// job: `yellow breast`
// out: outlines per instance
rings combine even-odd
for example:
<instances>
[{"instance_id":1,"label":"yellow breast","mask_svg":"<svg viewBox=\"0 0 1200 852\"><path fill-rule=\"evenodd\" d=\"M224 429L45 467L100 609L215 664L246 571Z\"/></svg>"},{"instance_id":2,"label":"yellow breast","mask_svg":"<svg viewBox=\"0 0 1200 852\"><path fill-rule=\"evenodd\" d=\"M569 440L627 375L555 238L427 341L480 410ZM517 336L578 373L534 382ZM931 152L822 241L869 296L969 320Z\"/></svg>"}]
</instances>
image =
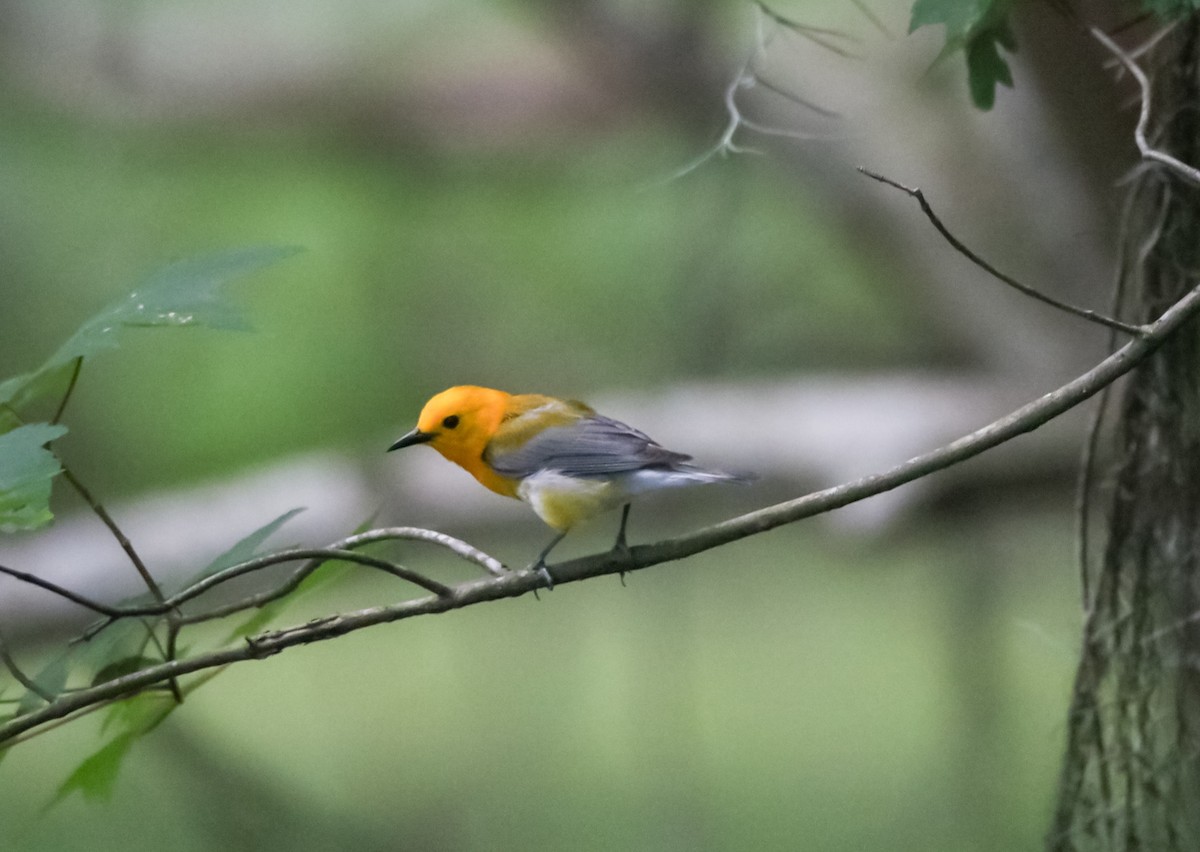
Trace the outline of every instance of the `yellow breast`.
<instances>
[{"instance_id":1,"label":"yellow breast","mask_svg":"<svg viewBox=\"0 0 1200 852\"><path fill-rule=\"evenodd\" d=\"M579 522L618 505L625 497L610 481L602 479L583 479L566 476L556 471L543 471L523 479L517 490L517 497L527 503L546 524L563 533Z\"/></svg>"}]
</instances>

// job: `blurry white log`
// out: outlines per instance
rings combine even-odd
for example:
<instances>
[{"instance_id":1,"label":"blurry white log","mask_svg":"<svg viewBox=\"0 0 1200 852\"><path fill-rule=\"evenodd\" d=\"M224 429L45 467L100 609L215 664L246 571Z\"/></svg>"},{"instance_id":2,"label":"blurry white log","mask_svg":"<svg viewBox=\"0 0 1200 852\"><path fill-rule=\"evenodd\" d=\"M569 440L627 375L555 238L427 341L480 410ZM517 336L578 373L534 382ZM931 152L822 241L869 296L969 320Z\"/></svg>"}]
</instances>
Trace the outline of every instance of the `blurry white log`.
<instances>
[{"instance_id":1,"label":"blurry white log","mask_svg":"<svg viewBox=\"0 0 1200 852\"><path fill-rule=\"evenodd\" d=\"M653 392L600 394L587 400L602 412L637 426L670 448L690 453L706 465L760 475L758 490L711 489L712 500L743 507L820 488L885 469L975 429L1038 394L1037 390L970 377L900 373L862 377L830 376L720 384L687 384ZM498 525L537 525L532 515L521 505L488 492L426 447L385 455L386 444L413 425L406 421L380 437L378 454L364 459L328 453L295 458L218 483L156 493L107 507L154 572L169 587L193 573L244 536L294 507L308 507L277 534L270 546L321 545L345 534L376 513L379 524L425 525L463 536ZM996 483L1044 482L1048 472L1071 470L1080 440L1080 415L1075 414L960 467L831 514L832 523L846 533L873 534L905 522L946 488L994 490ZM142 591L135 573L107 530L89 513L63 517L44 532L0 539L0 564L28 572L108 603ZM42 590L0 576L0 624L16 626L79 613L79 609Z\"/></svg>"}]
</instances>

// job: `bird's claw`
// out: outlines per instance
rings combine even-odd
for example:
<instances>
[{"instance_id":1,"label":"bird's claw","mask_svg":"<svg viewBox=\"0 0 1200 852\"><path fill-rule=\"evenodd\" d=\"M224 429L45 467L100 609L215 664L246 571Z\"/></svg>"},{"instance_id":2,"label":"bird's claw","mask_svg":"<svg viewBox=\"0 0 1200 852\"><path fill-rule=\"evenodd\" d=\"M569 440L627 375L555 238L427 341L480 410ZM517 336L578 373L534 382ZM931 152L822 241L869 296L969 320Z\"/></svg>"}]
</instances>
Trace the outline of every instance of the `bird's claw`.
<instances>
[{"instance_id":1,"label":"bird's claw","mask_svg":"<svg viewBox=\"0 0 1200 852\"><path fill-rule=\"evenodd\" d=\"M617 561L629 563L632 559L632 554L630 549L623 536L620 536L614 544L610 552L610 556L614 557ZM626 587L625 577L627 572L623 570L619 570L618 574L622 586Z\"/></svg>"},{"instance_id":2,"label":"bird's claw","mask_svg":"<svg viewBox=\"0 0 1200 852\"><path fill-rule=\"evenodd\" d=\"M531 572L539 577L548 591L552 591L554 587L554 581L544 561L540 561L530 568ZM536 586L533 590L536 598L540 599L538 596L538 589Z\"/></svg>"}]
</instances>

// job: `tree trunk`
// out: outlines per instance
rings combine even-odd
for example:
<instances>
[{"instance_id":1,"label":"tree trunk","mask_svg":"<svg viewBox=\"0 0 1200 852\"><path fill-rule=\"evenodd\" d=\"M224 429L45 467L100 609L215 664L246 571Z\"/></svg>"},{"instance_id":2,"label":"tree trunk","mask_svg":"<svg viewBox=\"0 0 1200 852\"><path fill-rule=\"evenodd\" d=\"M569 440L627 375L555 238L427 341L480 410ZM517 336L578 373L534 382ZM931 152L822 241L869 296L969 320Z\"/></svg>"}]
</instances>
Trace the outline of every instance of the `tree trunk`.
<instances>
[{"instance_id":1,"label":"tree trunk","mask_svg":"<svg viewBox=\"0 0 1200 852\"><path fill-rule=\"evenodd\" d=\"M1086 496L1105 510L1108 536L1096 565L1084 565L1085 639L1068 722L1068 739L1054 824L1046 846L1051 850L1194 850L1200 848L1200 353L1200 330L1192 323L1128 378L1112 425L1099 444L1109 476ZM1158 165L1145 165L1130 188L1123 235L1124 262L1120 274L1125 317L1149 321L1200 282L1200 190ZM1178 23L1152 52L1138 59L1151 78L1151 123L1146 132L1151 145L1191 165L1200 162L1200 15Z\"/></svg>"}]
</instances>

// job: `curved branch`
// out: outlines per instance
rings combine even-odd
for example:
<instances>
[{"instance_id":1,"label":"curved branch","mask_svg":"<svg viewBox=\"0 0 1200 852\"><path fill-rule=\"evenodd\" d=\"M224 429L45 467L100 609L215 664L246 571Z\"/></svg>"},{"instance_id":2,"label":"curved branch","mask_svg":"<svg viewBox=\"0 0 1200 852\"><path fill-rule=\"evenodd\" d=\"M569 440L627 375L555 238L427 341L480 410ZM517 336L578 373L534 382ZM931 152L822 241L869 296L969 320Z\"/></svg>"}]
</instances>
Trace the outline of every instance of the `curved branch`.
<instances>
[{"instance_id":1,"label":"curved branch","mask_svg":"<svg viewBox=\"0 0 1200 852\"><path fill-rule=\"evenodd\" d=\"M34 680L23 671L11 654L4 636L0 632L0 662L17 681L28 690L35 694L47 703L51 702L55 699L55 695L45 690Z\"/></svg>"},{"instance_id":2,"label":"curved branch","mask_svg":"<svg viewBox=\"0 0 1200 852\"><path fill-rule=\"evenodd\" d=\"M505 573L504 567L498 560L460 540L441 532L411 527L391 527L360 533L334 542L325 548L286 551L254 558L229 567L204 578L166 600L167 606L177 606L228 580L278 563L303 559L338 558L356 548L380 541L402 539L424 541L441 545L462 558L481 566L496 577ZM379 567L438 594L446 593L447 587L420 574L390 562L354 555L346 560ZM316 569L314 564L306 573Z\"/></svg>"},{"instance_id":3,"label":"curved branch","mask_svg":"<svg viewBox=\"0 0 1200 852\"><path fill-rule=\"evenodd\" d=\"M313 571L323 561L338 560L356 563L374 567L419 586L438 595L444 595L450 593L450 588L417 572L386 560L335 546L324 548L297 548L263 555L230 567L204 578L166 600L163 606L167 609L176 607L231 579L275 565L292 561L309 560Z\"/></svg>"},{"instance_id":4,"label":"curved branch","mask_svg":"<svg viewBox=\"0 0 1200 852\"><path fill-rule=\"evenodd\" d=\"M183 624L209 620L266 603L289 592L325 560L338 559L376 567L437 594L448 593L447 586L392 562L349 552L358 547L385 540L415 540L437 544L448 549L465 560L478 565L494 576L503 576L508 571L500 561L465 542L441 532L413 527L389 527L369 531L339 540L327 547L277 552L240 563L203 579L159 603L133 607L112 606L104 604L32 574L0 565L0 573L50 592L108 618L83 635L88 640L120 618L164 615L183 603L230 579L274 564L303 559L311 561L297 571L279 588L218 610L181 618Z\"/></svg>"},{"instance_id":5,"label":"curved branch","mask_svg":"<svg viewBox=\"0 0 1200 852\"><path fill-rule=\"evenodd\" d=\"M931 224L956 251L998 280L1028 296L1070 314L1130 335L1141 335L1146 332L1143 327L1131 325L1088 309L1082 309L1049 296L999 271L975 253L952 234L935 213L920 189L907 186L860 166L856 169L865 176L901 191L915 199Z\"/></svg>"},{"instance_id":6,"label":"curved branch","mask_svg":"<svg viewBox=\"0 0 1200 852\"><path fill-rule=\"evenodd\" d=\"M1093 396L1148 358L1180 327L1200 313L1200 287L1196 287L1147 327L1144 335L1134 339L1076 379L972 433L885 471L737 517L674 539L571 560L551 567L556 586L602 575L625 573L692 555L874 496L961 462L1033 430ZM263 659L292 647L332 638L372 626L525 594L542 586L543 578L528 569L455 584L446 595L435 595L318 619L299 626L264 633L248 639L244 645L165 662L105 683L62 695L44 707L0 724L0 743L100 702L108 701L187 674L252 659Z\"/></svg>"},{"instance_id":7,"label":"curved branch","mask_svg":"<svg viewBox=\"0 0 1200 852\"><path fill-rule=\"evenodd\" d=\"M91 611L113 618L155 615L162 614L165 610L159 605L124 608L106 605L32 574L0 565L0 573L50 592Z\"/></svg>"},{"instance_id":8,"label":"curved branch","mask_svg":"<svg viewBox=\"0 0 1200 852\"><path fill-rule=\"evenodd\" d=\"M1146 134L1149 124L1151 108L1151 86L1147 76L1130 55L1123 50L1098 27L1089 27L1090 34L1116 58L1137 82L1140 95L1140 107L1139 116L1134 132L1134 138L1142 159L1156 162L1167 167L1171 172L1196 185L1200 185L1200 169L1185 163L1172 156L1153 147L1148 143Z\"/></svg>"},{"instance_id":9,"label":"curved branch","mask_svg":"<svg viewBox=\"0 0 1200 852\"><path fill-rule=\"evenodd\" d=\"M461 540L447 534L432 530L412 527L387 527L368 531L350 536L331 545L338 548L351 549L386 540L413 540L436 544L449 550L463 559L479 566L494 576L505 576L509 570L497 559Z\"/></svg>"}]
</instances>

